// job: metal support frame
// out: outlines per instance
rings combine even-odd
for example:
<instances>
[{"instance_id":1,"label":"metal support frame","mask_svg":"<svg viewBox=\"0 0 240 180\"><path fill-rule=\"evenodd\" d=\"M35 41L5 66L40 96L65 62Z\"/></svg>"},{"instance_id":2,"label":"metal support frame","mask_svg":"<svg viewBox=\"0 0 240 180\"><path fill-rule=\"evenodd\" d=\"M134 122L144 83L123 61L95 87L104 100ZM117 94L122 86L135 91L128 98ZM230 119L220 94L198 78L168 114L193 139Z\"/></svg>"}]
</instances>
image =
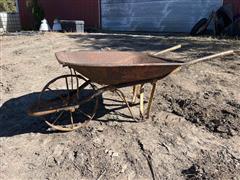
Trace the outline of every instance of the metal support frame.
<instances>
[{"instance_id":1,"label":"metal support frame","mask_svg":"<svg viewBox=\"0 0 240 180\"><path fill-rule=\"evenodd\" d=\"M153 99L154 94L156 89L156 82L158 81L154 81L153 83L152 81L152 88L149 100L147 109L146 118L149 118L150 113L152 105Z\"/></svg>"},{"instance_id":2,"label":"metal support frame","mask_svg":"<svg viewBox=\"0 0 240 180\"><path fill-rule=\"evenodd\" d=\"M144 118L144 84L141 84L140 89L140 115L143 120Z\"/></svg>"}]
</instances>

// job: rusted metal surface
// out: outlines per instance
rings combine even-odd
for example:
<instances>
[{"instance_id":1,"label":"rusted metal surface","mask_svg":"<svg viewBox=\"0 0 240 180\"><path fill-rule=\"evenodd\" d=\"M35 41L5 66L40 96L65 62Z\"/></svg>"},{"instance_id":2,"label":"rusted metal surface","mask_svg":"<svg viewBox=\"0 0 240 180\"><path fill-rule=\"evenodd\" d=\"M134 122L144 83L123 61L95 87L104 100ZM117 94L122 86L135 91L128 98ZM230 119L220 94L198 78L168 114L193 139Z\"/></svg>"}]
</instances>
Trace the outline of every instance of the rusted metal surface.
<instances>
[{"instance_id":1,"label":"rusted metal surface","mask_svg":"<svg viewBox=\"0 0 240 180\"><path fill-rule=\"evenodd\" d=\"M54 129L61 131L72 131L85 126L89 121L93 119L96 113L98 106L98 96L90 96L91 98L86 101L81 102L82 98L81 99L79 95L80 93L84 93L86 87L88 86L88 92L90 86L91 93L94 94L97 92L95 87L90 81L79 75L73 75L71 70L71 75L63 75L53 79L47 83L40 94L38 101L29 108L28 114L32 116L43 116L45 121L47 125ZM92 109L87 113L82 110L81 107L85 106L90 100L94 100ZM64 82L64 86L59 89L56 85L60 86L59 81ZM84 116L81 123L78 119L77 115L81 115ZM82 81L82 83L79 82Z\"/></svg>"},{"instance_id":2,"label":"rusted metal surface","mask_svg":"<svg viewBox=\"0 0 240 180\"><path fill-rule=\"evenodd\" d=\"M161 59L150 56L146 54L135 52L126 52L112 51L108 52L98 51L81 51L77 52L60 52L56 54L58 61L62 64L70 67L76 70L76 71L90 79L90 80L99 84L104 84L113 85L143 80L160 79L164 77L170 73L178 67L183 64L179 62L169 61L165 59Z\"/></svg>"}]
</instances>

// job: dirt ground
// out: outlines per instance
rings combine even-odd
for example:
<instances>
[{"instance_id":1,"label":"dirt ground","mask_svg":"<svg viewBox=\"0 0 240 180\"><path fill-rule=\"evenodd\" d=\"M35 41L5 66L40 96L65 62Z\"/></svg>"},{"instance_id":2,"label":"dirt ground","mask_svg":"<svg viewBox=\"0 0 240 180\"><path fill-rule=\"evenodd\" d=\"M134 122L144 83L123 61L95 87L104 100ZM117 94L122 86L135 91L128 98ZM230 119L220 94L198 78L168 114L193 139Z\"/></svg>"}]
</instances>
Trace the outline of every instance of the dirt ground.
<instances>
[{"instance_id":1,"label":"dirt ground","mask_svg":"<svg viewBox=\"0 0 240 180\"><path fill-rule=\"evenodd\" d=\"M111 113L104 113L105 105L101 104L96 118L88 123L87 127L73 132L63 133L49 131L48 126L39 118L28 116L26 112L28 108L37 98L44 85L53 78L60 75L69 73L67 68L60 67L53 53L64 50L112 50L149 51L156 52L164 48L182 44L183 48L167 55L172 58L184 61L214 53L232 49L239 50L240 40L222 39L217 39L206 37L199 38L183 36L163 35L154 34L150 35L142 34L72 34L53 33L41 34L30 32L14 34L9 34L1 37L0 122L0 179L100 179L231 179L236 180L240 179L240 56L236 55L220 58L186 67L158 82L154 100L151 118L144 122L139 123L131 122L130 118L122 117L120 113L129 114L126 107ZM110 92L103 93L102 100L109 98L115 99L116 95ZM131 97L131 88L124 88L124 92L129 100ZM146 85L146 94L150 93L150 85ZM146 102L149 97L145 97Z\"/></svg>"}]
</instances>

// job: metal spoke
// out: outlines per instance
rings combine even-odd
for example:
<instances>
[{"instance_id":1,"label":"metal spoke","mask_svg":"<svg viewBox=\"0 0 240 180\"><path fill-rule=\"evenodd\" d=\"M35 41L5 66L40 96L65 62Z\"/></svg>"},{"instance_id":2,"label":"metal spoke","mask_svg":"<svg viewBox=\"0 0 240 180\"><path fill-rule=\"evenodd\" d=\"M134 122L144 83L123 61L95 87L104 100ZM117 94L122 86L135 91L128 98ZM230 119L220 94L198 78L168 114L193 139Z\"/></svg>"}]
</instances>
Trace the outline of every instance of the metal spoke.
<instances>
[{"instance_id":1,"label":"metal spoke","mask_svg":"<svg viewBox=\"0 0 240 180\"><path fill-rule=\"evenodd\" d=\"M73 91L73 76L72 69L70 67L71 79L71 88Z\"/></svg>"},{"instance_id":2,"label":"metal spoke","mask_svg":"<svg viewBox=\"0 0 240 180\"><path fill-rule=\"evenodd\" d=\"M78 91L80 91L84 89L86 86L87 88L87 86L90 82L90 80L89 80L85 82L78 88Z\"/></svg>"},{"instance_id":3,"label":"metal spoke","mask_svg":"<svg viewBox=\"0 0 240 180\"><path fill-rule=\"evenodd\" d=\"M68 80L66 76L65 79L68 95L68 100L70 96L69 91Z\"/></svg>"},{"instance_id":4,"label":"metal spoke","mask_svg":"<svg viewBox=\"0 0 240 180\"><path fill-rule=\"evenodd\" d=\"M64 112L63 110L58 116L54 122L52 124L54 125L60 117L61 117Z\"/></svg>"},{"instance_id":5,"label":"metal spoke","mask_svg":"<svg viewBox=\"0 0 240 180\"><path fill-rule=\"evenodd\" d=\"M74 86L73 88L73 77L71 75L71 88L73 91Z\"/></svg>"},{"instance_id":6,"label":"metal spoke","mask_svg":"<svg viewBox=\"0 0 240 180\"><path fill-rule=\"evenodd\" d=\"M78 110L78 111L88 118L91 119L92 117L86 113L79 109Z\"/></svg>"},{"instance_id":7,"label":"metal spoke","mask_svg":"<svg viewBox=\"0 0 240 180\"><path fill-rule=\"evenodd\" d=\"M51 88L47 87L46 89L47 89L57 96L58 97L63 101L66 101L61 95L57 93L53 90ZM56 99L57 99L57 98L56 97Z\"/></svg>"},{"instance_id":8,"label":"metal spoke","mask_svg":"<svg viewBox=\"0 0 240 180\"><path fill-rule=\"evenodd\" d=\"M70 119L72 124L72 128L74 128L73 113L70 111Z\"/></svg>"},{"instance_id":9,"label":"metal spoke","mask_svg":"<svg viewBox=\"0 0 240 180\"><path fill-rule=\"evenodd\" d=\"M130 107L128 102L127 101L123 92L122 92L118 89L115 90L115 91L118 95L125 103L126 104L131 115L134 121L135 119L135 118L132 112L131 107Z\"/></svg>"},{"instance_id":10,"label":"metal spoke","mask_svg":"<svg viewBox=\"0 0 240 180\"><path fill-rule=\"evenodd\" d=\"M93 111L91 119L95 116L98 108L99 99L100 98L96 97L95 96L96 102L95 101L96 104L94 108L94 111Z\"/></svg>"},{"instance_id":11,"label":"metal spoke","mask_svg":"<svg viewBox=\"0 0 240 180\"><path fill-rule=\"evenodd\" d=\"M79 87L78 89L79 85L79 80L77 76L76 71L74 69L74 73L76 77L77 87L76 86L77 90L77 97L79 100Z\"/></svg>"},{"instance_id":12,"label":"metal spoke","mask_svg":"<svg viewBox=\"0 0 240 180\"><path fill-rule=\"evenodd\" d=\"M63 75L53 79L46 84L40 94L38 104L43 103L47 103L45 104L49 105L41 109L32 109L35 110L31 113L36 116L45 115L45 121L48 125L54 129L62 131L70 131L75 130L84 126L95 116L97 110L98 104L98 98L91 94L98 95L96 88L91 82L91 81L80 75L77 75L76 71L71 70L71 74L67 75ZM89 112L85 112L85 109L79 109L80 105L87 106L89 101L94 100L94 106L88 107L90 108ZM81 91L85 91L92 90L90 94L88 93L80 102L80 95ZM77 121L79 120L74 119L77 114L84 119ZM62 87L64 88L57 88Z\"/></svg>"}]
</instances>

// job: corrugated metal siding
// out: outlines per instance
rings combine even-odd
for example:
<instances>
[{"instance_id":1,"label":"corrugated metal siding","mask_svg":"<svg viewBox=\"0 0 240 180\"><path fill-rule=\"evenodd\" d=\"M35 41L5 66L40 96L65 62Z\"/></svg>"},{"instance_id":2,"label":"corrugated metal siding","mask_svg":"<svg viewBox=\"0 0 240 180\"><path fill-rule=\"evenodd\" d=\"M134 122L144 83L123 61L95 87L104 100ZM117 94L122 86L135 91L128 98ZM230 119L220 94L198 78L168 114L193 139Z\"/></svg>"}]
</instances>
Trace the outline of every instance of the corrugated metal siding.
<instances>
[{"instance_id":1,"label":"corrugated metal siding","mask_svg":"<svg viewBox=\"0 0 240 180\"><path fill-rule=\"evenodd\" d=\"M189 32L195 23L200 19L204 17L208 17L212 10L218 9L222 4L222 0L101 0L102 24L102 28L106 30L129 31L146 31L169 32Z\"/></svg>"},{"instance_id":2,"label":"corrugated metal siding","mask_svg":"<svg viewBox=\"0 0 240 180\"><path fill-rule=\"evenodd\" d=\"M65 20L84 20L87 27L91 27L98 28L99 26L99 5L99 0L39 0L39 3L44 10L46 19L50 22L50 25L52 23L55 18L57 18ZM19 0L19 8L21 16L21 20L23 27L28 27L28 28L32 27L33 22L33 18L31 14L31 9L26 8L26 0Z\"/></svg>"},{"instance_id":3,"label":"corrugated metal siding","mask_svg":"<svg viewBox=\"0 0 240 180\"><path fill-rule=\"evenodd\" d=\"M0 12L0 31L1 33L1 29L2 27L3 31L13 32L21 30L20 21L19 13L12 13Z\"/></svg>"}]
</instances>

